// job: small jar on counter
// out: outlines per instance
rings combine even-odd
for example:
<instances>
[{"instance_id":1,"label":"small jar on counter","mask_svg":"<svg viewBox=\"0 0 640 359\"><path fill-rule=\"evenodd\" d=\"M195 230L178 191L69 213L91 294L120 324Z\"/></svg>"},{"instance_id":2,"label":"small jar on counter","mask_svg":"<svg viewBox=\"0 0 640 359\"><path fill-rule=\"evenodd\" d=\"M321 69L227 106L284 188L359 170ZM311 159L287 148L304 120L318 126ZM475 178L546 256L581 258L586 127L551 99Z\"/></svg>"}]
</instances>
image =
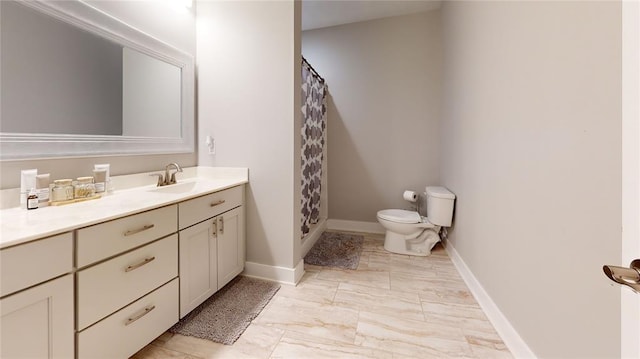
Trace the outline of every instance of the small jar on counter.
<instances>
[{"instance_id":1,"label":"small jar on counter","mask_svg":"<svg viewBox=\"0 0 640 359\"><path fill-rule=\"evenodd\" d=\"M52 188L50 196L51 202L56 202L70 200L74 199L74 192L71 179L58 179L60 180L55 180Z\"/></svg>"},{"instance_id":2,"label":"small jar on counter","mask_svg":"<svg viewBox=\"0 0 640 359\"><path fill-rule=\"evenodd\" d=\"M74 198L87 198L95 196L96 190L95 184L93 182L93 177L78 177L77 182L74 187Z\"/></svg>"}]
</instances>

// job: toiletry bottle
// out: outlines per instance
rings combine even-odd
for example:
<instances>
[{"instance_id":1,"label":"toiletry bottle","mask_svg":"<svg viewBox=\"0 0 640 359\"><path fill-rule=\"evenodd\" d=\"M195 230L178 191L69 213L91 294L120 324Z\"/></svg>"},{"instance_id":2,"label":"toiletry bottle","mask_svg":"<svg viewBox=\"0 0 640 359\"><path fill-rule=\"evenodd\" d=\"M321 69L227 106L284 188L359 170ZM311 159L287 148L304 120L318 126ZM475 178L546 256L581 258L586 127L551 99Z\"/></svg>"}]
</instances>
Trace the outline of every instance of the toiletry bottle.
<instances>
[{"instance_id":1,"label":"toiletry bottle","mask_svg":"<svg viewBox=\"0 0 640 359\"><path fill-rule=\"evenodd\" d=\"M95 164L94 166L94 170L105 170L106 174L105 175L105 187L104 191L108 194L113 192L113 187L111 183L110 174L110 164Z\"/></svg>"},{"instance_id":2,"label":"toiletry bottle","mask_svg":"<svg viewBox=\"0 0 640 359\"><path fill-rule=\"evenodd\" d=\"M36 183L37 169L31 169L27 170L22 170L21 173L20 199L20 208L27 208L26 201L27 197L29 194L29 190L36 187Z\"/></svg>"},{"instance_id":3,"label":"toiletry bottle","mask_svg":"<svg viewBox=\"0 0 640 359\"><path fill-rule=\"evenodd\" d=\"M93 171L93 175L96 193L101 193L106 191L107 171L106 169L94 169Z\"/></svg>"},{"instance_id":4,"label":"toiletry bottle","mask_svg":"<svg viewBox=\"0 0 640 359\"><path fill-rule=\"evenodd\" d=\"M31 188L27 197L27 209L30 210L37 209L38 207L38 197L34 188Z\"/></svg>"},{"instance_id":5,"label":"toiletry bottle","mask_svg":"<svg viewBox=\"0 0 640 359\"><path fill-rule=\"evenodd\" d=\"M50 174L40 174L36 176L36 193L38 196L39 207L47 206L50 199Z\"/></svg>"}]
</instances>

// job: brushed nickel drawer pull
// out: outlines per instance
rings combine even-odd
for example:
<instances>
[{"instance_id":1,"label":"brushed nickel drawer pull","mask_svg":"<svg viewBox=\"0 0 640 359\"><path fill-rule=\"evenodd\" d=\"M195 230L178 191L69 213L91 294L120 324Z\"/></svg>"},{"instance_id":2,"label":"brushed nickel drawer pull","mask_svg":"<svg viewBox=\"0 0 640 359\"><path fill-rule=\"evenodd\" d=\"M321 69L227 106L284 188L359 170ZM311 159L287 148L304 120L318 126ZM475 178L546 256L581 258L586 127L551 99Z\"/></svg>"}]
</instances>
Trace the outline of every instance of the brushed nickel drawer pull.
<instances>
[{"instance_id":1,"label":"brushed nickel drawer pull","mask_svg":"<svg viewBox=\"0 0 640 359\"><path fill-rule=\"evenodd\" d=\"M140 262L140 263L128 266L125 270L125 272L129 272L134 270L149 263L156 259L155 255L154 257L144 259L144 261Z\"/></svg>"},{"instance_id":2,"label":"brushed nickel drawer pull","mask_svg":"<svg viewBox=\"0 0 640 359\"><path fill-rule=\"evenodd\" d=\"M212 205L209 206L214 207L225 203L225 200L223 199L216 202L210 204Z\"/></svg>"},{"instance_id":3,"label":"brushed nickel drawer pull","mask_svg":"<svg viewBox=\"0 0 640 359\"><path fill-rule=\"evenodd\" d=\"M155 305L151 305L151 306L144 308L144 311L132 317L128 318L125 324L126 327L139 319L143 317L153 310L155 309Z\"/></svg>"},{"instance_id":4,"label":"brushed nickel drawer pull","mask_svg":"<svg viewBox=\"0 0 640 359\"><path fill-rule=\"evenodd\" d=\"M153 224L149 224L151 225L146 225L141 228L133 230L130 230L124 233L124 236L129 236L148 230L154 228L155 225Z\"/></svg>"}]
</instances>

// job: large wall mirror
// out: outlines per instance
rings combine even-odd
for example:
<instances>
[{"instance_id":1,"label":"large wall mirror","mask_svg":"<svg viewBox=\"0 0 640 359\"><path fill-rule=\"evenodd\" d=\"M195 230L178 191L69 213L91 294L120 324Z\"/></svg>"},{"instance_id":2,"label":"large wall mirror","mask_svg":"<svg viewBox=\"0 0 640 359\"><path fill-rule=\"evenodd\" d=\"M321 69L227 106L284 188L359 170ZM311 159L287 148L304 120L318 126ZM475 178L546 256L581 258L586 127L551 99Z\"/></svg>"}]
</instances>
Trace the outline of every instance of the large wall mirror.
<instances>
[{"instance_id":1,"label":"large wall mirror","mask_svg":"<svg viewBox=\"0 0 640 359\"><path fill-rule=\"evenodd\" d=\"M135 29L81 1L3 1L0 6L0 159L13 160L57 157L168 153L194 152L194 62L191 56Z\"/></svg>"}]
</instances>

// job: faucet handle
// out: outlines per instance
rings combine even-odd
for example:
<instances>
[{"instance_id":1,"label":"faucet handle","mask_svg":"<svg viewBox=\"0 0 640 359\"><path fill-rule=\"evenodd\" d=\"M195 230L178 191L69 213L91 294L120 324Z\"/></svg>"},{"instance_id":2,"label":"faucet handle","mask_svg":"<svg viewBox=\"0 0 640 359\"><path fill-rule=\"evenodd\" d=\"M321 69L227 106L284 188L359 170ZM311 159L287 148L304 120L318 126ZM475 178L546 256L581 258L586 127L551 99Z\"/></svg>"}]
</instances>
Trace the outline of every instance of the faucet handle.
<instances>
[{"instance_id":1,"label":"faucet handle","mask_svg":"<svg viewBox=\"0 0 640 359\"><path fill-rule=\"evenodd\" d=\"M163 186L165 183L165 179L164 181L163 174L161 173L151 173L153 174L149 174L149 176L158 176L157 187Z\"/></svg>"}]
</instances>

